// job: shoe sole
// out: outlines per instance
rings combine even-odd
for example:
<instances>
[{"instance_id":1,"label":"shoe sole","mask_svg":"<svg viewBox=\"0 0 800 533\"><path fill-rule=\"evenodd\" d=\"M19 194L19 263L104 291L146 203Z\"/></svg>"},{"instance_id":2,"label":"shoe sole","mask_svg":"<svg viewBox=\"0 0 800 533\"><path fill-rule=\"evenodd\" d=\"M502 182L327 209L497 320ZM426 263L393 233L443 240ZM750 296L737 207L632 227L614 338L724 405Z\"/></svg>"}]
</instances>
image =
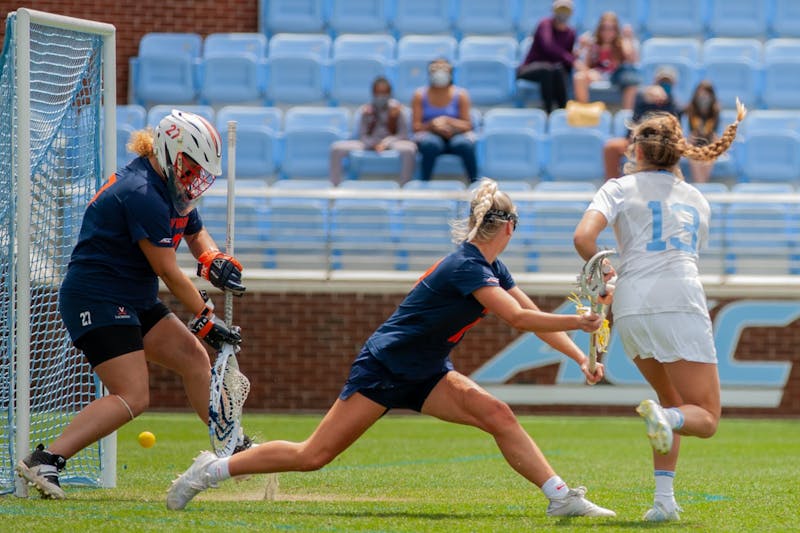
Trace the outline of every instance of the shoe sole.
<instances>
[{"instance_id":1,"label":"shoe sole","mask_svg":"<svg viewBox=\"0 0 800 533\"><path fill-rule=\"evenodd\" d=\"M653 448L659 453L665 455L670 452L672 445L672 432L670 428L658 421L653 409L653 405L650 401L644 400L636 409L637 413L645 419L647 426L647 435Z\"/></svg>"},{"instance_id":2,"label":"shoe sole","mask_svg":"<svg viewBox=\"0 0 800 533\"><path fill-rule=\"evenodd\" d=\"M40 477L31 471L23 461L19 461L16 466L16 470L19 476L25 480L29 486L34 486L44 499L66 499L66 494L60 487L49 482L43 482Z\"/></svg>"}]
</instances>

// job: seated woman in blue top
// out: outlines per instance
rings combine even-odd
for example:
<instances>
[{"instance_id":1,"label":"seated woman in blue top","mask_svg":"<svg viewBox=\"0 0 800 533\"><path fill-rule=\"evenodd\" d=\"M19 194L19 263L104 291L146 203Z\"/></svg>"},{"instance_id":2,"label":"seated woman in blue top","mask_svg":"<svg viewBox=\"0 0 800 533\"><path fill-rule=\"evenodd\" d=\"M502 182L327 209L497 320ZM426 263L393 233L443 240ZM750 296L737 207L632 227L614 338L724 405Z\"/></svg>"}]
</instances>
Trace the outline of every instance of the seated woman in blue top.
<instances>
[{"instance_id":1,"label":"seated woman in blue top","mask_svg":"<svg viewBox=\"0 0 800 533\"><path fill-rule=\"evenodd\" d=\"M583 316L543 313L517 285L499 256L513 236L519 219L514 204L493 180L482 179L473 196L469 217L454 226L453 237L460 246L425 272L391 316L371 335L356 358L340 395L311 436L302 442L270 441L228 458L218 458L211 452L202 452L187 471L174 481L167 495L167 508L181 509L200 492L232 476L256 473L315 470L322 468L350 446L391 408L411 409L446 421L474 426L491 435L508 463L523 477L541 489L549 501L548 516L616 516L614 512L587 501L584 487L570 489L551 467L530 435L524 430L508 405L497 399L466 376L456 371L449 355L469 330L491 312L520 331L531 331L578 364L589 383L603 378L604 370L600 363L593 374L588 369L586 356L564 331L571 330L595 331L601 324L600 316L592 313Z\"/></svg>"},{"instance_id":2,"label":"seated woman in blue top","mask_svg":"<svg viewBox=\"0 0 800 533\"><path fill-rule=\"evenodd\" d=\"M472 183L477 179L477 166L475 148L475 138L472 128L470 109L471 105L469 96L466 90L453 84L452 77L453 66L445 59L437 59L429 64L429 86L417 89L412 99L412 126L415 140L422 156L421 169L421 179L427 181L431 179L436 158L443 153L456 154L462 159L467 176Z\"/></svg>"}]
</instances>

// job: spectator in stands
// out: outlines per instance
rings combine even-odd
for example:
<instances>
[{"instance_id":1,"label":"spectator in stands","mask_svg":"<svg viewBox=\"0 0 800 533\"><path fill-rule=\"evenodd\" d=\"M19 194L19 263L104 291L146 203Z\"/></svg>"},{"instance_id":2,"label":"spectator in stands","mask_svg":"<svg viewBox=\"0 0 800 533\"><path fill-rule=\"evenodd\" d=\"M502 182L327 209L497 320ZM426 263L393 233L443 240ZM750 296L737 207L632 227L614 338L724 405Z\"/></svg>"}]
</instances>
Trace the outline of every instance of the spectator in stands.
<instances>
[{"instance_id":1,"label":"spectator in stands","mask_svg":"<svg viewBox=\"0 0 800 533\"><path fill-rule=\"evenodd\" d=\"M360 150L372 150L379 153L389 149L399 152L401 163L400 182L405 183L413 177L417 147L415 143L409 139L409 125L401 103L392 98L392 86L385 77L377 77L372 83L372 102L361 107L361 115L357 139L340 141L333 143L330 156L330 179L335 185L342 181L342 161L350 152Z\"/></svg>"},{"instance_id":2,"label":"spectator in stands","mask_svg":"<svg viewBox=\"0 0 800 533\"><path fill-rule=\"evenodd\" d=\"M706 80L699 83L689 104L684 111L688 120L689 130L688 141L695 146L704 146L715 142L717 138L716 132L719 125L720 115L720 106L712 83ZM704 183L709 181L714 163L705 161L688 160L692 182Z\"/></svg>"},{"instance_id":3,"label":"spectator in stands","mask_svg":"<svg viewBox=\"0 0 800 533\"><path fill-rule=\"evenodd\" d=\"M636 125L647 113L658 112L666 112L678 116L679 112L672 95L672 88L677 80L677 72L672 66L661 66L657 70L652 84L645 87L637 93L630 124ZM611 179L619 176L622 159L630 143L630 126L626 137L608 139L604 146L604 157L605 179Z\"/></svg>"},{"instance_id":4,"label":"spectator in stands","mask_svg":"<svg viewBox=\"0 0 800 533\"><path fill-rule=\"evenodd\" d=\"M675 499L673 484L681 439L679 435L709 438L716 433L721 415L720 387L714 338L706 297L698 272L698 252L708 240L710 205L698 190L684 181L678 164L682 157L711 162L729 149L735 138L739 122L746 116L746 108L737 101L737 119L715 143L700 147L687 143L677 117L667 113L653 114L634 127L625 176L606 182L593 198L574 234L575 249L586 260L598 252L598 238L608 225L613 226L621 266L613 297L614 325L626 353L657 394L658 402L648 399L639 404L637 411L644 419L652 449L655 483L654 504L643 517L647 522L678 521L680 509ZM614 268L609 268L608 277L615 275Z\"/></svg>"},{"instance_id":5,"label":"spectator in stands","mask_svg":"<svg viewBox=\"0 0 800 533\"><path fill-rule=\"evenodd\" d=\"M75 347L81 351L108 393L85 406L46 449L43 443L16 464L18 474L37 489L44 498L64 499L58 476L70 457L134 419L146 409L149 401L148 362L168 368L181 376L189 401L201 420L207 424L211 370L209 358L199 338L218 351L224 343L240 344L242 338L236 329L228 326L213 313L213 307L178 265L175 251L184 237L193 256L199 261L198 273L218 288L242 296L241 265L233 256L222 253L204 227L194 205L221 172L221 136L207 120L191 113L174 110L152 130L141 130L133 134L128 148L140 155L113 175L95 194L84 214L80 233L59 291L58 310ZM193 316L186 327L158 297L159 279Z\"/></svg>"},{"instance_id":6,"label":"spectator in stands","mask_svg":"<svg viewBox=\"0 0 800 533\"><path fill-rule=\"evenodd\" d=\"M567 24L573 12L573 0L555 0L552 5L553 16L544 18L540 21L535 30L530 48L523 62L517 69L516 78L539 83L545 111L549 113L555 108L566 107L568 83L575 59L573 52L575 46L576 34L574 29Z\"/></svg>"},{"instance_id":7,"label":"spectator in stands","mask_svg":"<svg viewBox=\"0 0 800 533\"><path fill-rule=\"evenodd\" d=\"M602 14L593 35L588 32L580 37L577 48L573 84L574 94L577 101L585 103L589 101L589 91L591 83L599 81L608 81L622 92L621 104L623 109L632 109L638 86L642 81L635 64L638 60L637 44L630 25L625 25L621 30L617 15L611 11Z\"/></svg>"},{"instance_id":8,"label":"spectator in stands","mask_svg":"<svg viewBox=\"0 0 800 533\"><path fill-rule=\"evenodd\" d=\"M469 181L474 182L477 178L477 167L475 143L476 139L472 129L470 96L466 90L453 84L452 76L453 66L445 59L436 59L428 65L429 85L416 90L412 98L412 124L415 140L422 156L421 167L421 179L426 181L431 179L436 159L440 154L449 153L456 154L461 158Z\"/></svg>"},{"instance_id":9,"label":"spectator in stands","mask_svg":"<svg viewBox=\"0 0 800 533\"><path fill-rule=\"evenodd\" d=\"M182 509L196 494L228 478L249 473L317 470L332 461L391 409L410 409L445 421L473 426L493 436L507 463L528 481L540 488L548 500L547 516L616 516L613 511L599 507L585 498L585 487L571 488L558 476L532 438L519 423L511 409L465 375L455 370L449 355L468 331L490 312L517 329L533 332L579 365L585 379L594 384L605 375L601 364L593 373L588 370L588 358L565 331L570 330L594 331L602 324L598 314L572 315L543 313L518 285L499 257L513 237L518 220L517 209L507 194L499 190L497 182L484 178L473 193L468 216L454 224L452 236L459 246L427 271L392 314L367 340L351 367L350 374L338 398L313 433L304 442L271 441L229 458L218 458L211 452L202 452L186 472L173 482L167 497L168 509Z\"/></svg>"}]
</instances>

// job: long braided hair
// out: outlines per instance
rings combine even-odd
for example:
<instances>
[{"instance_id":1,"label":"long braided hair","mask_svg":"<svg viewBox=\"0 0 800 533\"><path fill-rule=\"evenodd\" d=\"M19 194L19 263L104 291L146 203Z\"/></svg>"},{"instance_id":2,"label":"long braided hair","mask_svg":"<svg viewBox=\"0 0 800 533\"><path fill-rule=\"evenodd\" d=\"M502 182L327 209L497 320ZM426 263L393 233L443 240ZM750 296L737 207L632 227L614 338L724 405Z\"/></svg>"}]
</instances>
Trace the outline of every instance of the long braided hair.
<instances>
[{"instance_id":1,"label":"long braided hair","mask_svg":"<svg viewBox=\"0 0 800 533\"><path fill-rule=\"evenodd\" d=\"M451 223L451 231L452 239L455 244L460 244L465 241L486 241L491 239L504 224L510 220L516 222L517 218L516 208L508 195L499 190L497 182L489 178L482 178L474 192L470 205L470 212L468 217Z\"/></svg>"},{"instance_id":2,"label":"long braided hair","mask_svg":"<svg viewBox=\"0 0 800 533\"><path fill-rule=\"evenodd\" d=\"M624 165L624 173L629 174L641 171L660 169L669 169L678 176L683 177L678 166L681 157L702 161L713 161L730 148L736 136L738 125L746 115L747 111L744 105L737 98L737 119L725 129L723 135L715 142L702 146L695 146L686 141L678 119L674 115L663 113L649 115L633 129L631 143L626 152L626 156L630 161ZM637 160L637 147L641 150L642 160Z\"/></svg>"}]
</instances>

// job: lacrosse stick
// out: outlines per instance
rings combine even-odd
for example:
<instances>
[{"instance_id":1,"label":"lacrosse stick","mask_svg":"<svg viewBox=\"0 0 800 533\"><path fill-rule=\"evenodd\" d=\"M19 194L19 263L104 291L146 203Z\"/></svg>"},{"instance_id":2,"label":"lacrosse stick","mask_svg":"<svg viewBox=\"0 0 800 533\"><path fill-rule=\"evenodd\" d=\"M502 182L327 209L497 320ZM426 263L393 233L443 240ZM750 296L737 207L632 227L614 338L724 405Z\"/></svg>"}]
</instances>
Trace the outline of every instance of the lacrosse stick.
<instances>
[{"instance_id":1,"label":"lacrosse stick","mask_svg":"<svg viewBox=\"0 0 800 533\"><path fill-rule=\"evenodd\" d=\"M236 355L238 348L226 342L217 355L211 374L209 410L209 432L212 448L218 457L227 457L231 455L243 435L241 423L242 409L249 392L250 386L249 380L240 372ZM228 124L228 141L229 145L228 162L226 234L226 254L233 256L234 204L236 122L231 120ZM224 310L224 319L227 326L231 329L233 318L233 294L225 291Z\"/></svg>"},{"instance_id":2,"label":"lacrosse stick","mask_svg":"<svg viewBox=\"0 0 800 533\"><path fill-rule=\"evenodd\" d=\"M591 311L601 316L602 320L601 328L590 334L589 349L589 360L588 369L591 374L595 372L598 356L603 353L607 348L610 336L610 330L606 316L607 306L598 301L599 297L604 297L607 293L607 288L611 280L607 283L603 277L609 272L604 266L604 260L610 255L615 254L616 250L604 250L598 252L585 263L578 277L581 298L586 298L589 303L588 309L584 306L579 307L579 312Z\"/></svg>"}]
</instances>

